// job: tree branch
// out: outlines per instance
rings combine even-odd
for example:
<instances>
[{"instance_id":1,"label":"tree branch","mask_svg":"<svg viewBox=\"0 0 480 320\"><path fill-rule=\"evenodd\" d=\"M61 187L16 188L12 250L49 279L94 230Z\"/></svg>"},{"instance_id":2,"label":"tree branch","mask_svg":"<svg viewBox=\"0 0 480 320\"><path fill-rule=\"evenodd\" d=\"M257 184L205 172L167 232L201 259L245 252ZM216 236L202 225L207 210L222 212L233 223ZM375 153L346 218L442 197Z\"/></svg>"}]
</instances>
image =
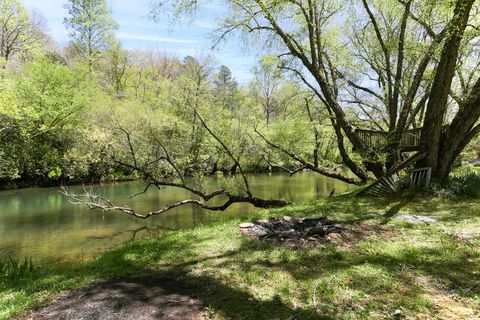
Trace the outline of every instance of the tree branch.
<instances>
[{"instance_id":1,"label":"tree branch","mask_svg":"<svg viewBox=\"0 0 480 320\"><path fill-rule=\"evenodd\" d=\"M311 163L307 161L300 156L285 148L268 140L261 132L259 132L257 128L254 128L255 133L259 136L270 146L284 153L301 164L302 164L302 168L310 170L318 173L325 176L346 182L346 183L358 185L362 184L362 182L350 177L345 176L342 174L332 170L315 166Z\"/></svg>"},{"instance_id":2,"label":"tree branch","mask_svg":"<svg viewBox=\"0 0 480 320\"><path fill-rule=\"evenodd\" d=\"M92 210L101 210L106 212L111 211L117 211L142 219L146 219L166 212L175 208L189 204L192 204L204 209L211 211L223 211L227 209L234 203L250 203L256 207L265 208L275 208L282 207L288 204L288 202L284 200L266 200L254 197L246 196L240 196L228 194L228 199L223 204L215 206L208 205L205 200L189 199L181 200L156 210L147 212L142 214L137 212L132 208L128 206L120 206L116 205L110 200L86 190L84 194L77 194L71 193L65 188L63 186L60 192L71 200L72 203L77 204L83 204Z\"/></svg>"}]
</instances>

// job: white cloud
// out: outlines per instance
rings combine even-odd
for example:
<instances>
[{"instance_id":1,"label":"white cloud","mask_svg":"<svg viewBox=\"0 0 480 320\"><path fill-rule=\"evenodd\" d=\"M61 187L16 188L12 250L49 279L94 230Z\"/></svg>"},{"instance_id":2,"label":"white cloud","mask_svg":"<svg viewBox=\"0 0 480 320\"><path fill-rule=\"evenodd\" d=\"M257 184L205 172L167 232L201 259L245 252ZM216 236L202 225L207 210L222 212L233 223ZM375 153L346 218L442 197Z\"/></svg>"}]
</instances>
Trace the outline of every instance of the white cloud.
<instances>
[{"instance_id":1,"label":"white cloud","mask_svg":"<svg viewBox=\"0 0 480 320\"><path fill-rule=\"evenodd\" d=\"M183 39L171 37L157 36L152 36L141 34L134 34L128 33L120 32L116 34L119 39L131 40L146 41L162 42L173 43L186 44L190 44L197 43L197 41L195 40L187 39Z\"/></svg>"}]
</instances>

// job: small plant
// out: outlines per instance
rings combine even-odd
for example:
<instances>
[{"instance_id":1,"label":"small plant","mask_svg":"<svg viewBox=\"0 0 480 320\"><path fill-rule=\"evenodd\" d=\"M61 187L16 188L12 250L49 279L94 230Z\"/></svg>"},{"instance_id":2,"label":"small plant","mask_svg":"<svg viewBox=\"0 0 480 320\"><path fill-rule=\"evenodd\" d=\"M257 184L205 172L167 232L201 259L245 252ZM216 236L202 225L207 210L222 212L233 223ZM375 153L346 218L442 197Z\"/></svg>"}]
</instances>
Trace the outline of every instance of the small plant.
<instances>
[{"instance_id":1,"label":"small plant","mask_svg":"<svg viewBox=\"0 0 480 320\"><path fill-rule=\"evenodd\" d=\"M0 260L0 280L3 281L7 280L8 281L14 281L26 278L30 278L35 272L35 268L31 257L30 259L25 258L23 262L16 260L9 255L7 260Z\"/></svg>"}]
</instances>

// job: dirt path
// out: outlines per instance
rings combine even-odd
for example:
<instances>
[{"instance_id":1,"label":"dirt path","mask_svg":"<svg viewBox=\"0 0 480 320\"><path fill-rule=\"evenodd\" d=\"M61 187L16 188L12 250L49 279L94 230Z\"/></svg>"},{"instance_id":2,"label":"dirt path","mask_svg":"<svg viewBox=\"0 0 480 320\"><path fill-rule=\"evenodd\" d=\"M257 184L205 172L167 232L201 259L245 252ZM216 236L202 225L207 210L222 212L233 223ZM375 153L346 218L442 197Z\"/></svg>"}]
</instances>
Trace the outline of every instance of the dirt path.
<instances>
[{"instance_id":1,"label":"dirt path","mask_svg":"<svg viewBox=\"0 0 480 320\"><path fill-rule=\"evenodd\" d=\"M37 319L76 320L107 320L134 319L139 320L162 319L201 319L206 310L199 301L190 295L192 291L181 284L171 280L162 278L146 279L120 278L111 281L76 290L70 291L56 299L52 304L32 311L16 319L18 320Z\"/></svg>"}]
</instances>

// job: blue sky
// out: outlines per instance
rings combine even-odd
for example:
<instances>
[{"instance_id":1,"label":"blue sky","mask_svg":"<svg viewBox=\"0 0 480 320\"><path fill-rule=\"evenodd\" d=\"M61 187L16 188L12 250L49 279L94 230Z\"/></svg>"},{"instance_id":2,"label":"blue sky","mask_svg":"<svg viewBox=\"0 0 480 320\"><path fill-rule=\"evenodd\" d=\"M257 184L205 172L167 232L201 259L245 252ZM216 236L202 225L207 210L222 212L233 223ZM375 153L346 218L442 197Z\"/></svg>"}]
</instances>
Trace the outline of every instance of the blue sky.
<instances>
[{"instance_id":1,"label":"blue sky","mask_svg":"<svg viewBox=\"0 0 480 320\"><path fill-rule=\"evenodd\" d=\"M211 52L212 40L207 36L213 31L216 22L223 14L221 6L210 6L207 11L201 12L189 23L185 22L173 25L167 15L161 17L158 24L147 18L151 0L108 0L114 18L120 26L117 32L117 37L124 47L128 49L141 49L152 48L164 50L181 58L187 55L198 56L213 54L219 64L228 66L239 83L246 84L252 78L251 69L259 57L253 52L245 50L240 40L232 38ZM63 24L63 18L68 14L64 8L65 0L22 0L26 7L31 9L35 8L41 12L47 20L50 35L61 45L65 45L68 41L68 34Z\"/></svg>"}]
</instances>

